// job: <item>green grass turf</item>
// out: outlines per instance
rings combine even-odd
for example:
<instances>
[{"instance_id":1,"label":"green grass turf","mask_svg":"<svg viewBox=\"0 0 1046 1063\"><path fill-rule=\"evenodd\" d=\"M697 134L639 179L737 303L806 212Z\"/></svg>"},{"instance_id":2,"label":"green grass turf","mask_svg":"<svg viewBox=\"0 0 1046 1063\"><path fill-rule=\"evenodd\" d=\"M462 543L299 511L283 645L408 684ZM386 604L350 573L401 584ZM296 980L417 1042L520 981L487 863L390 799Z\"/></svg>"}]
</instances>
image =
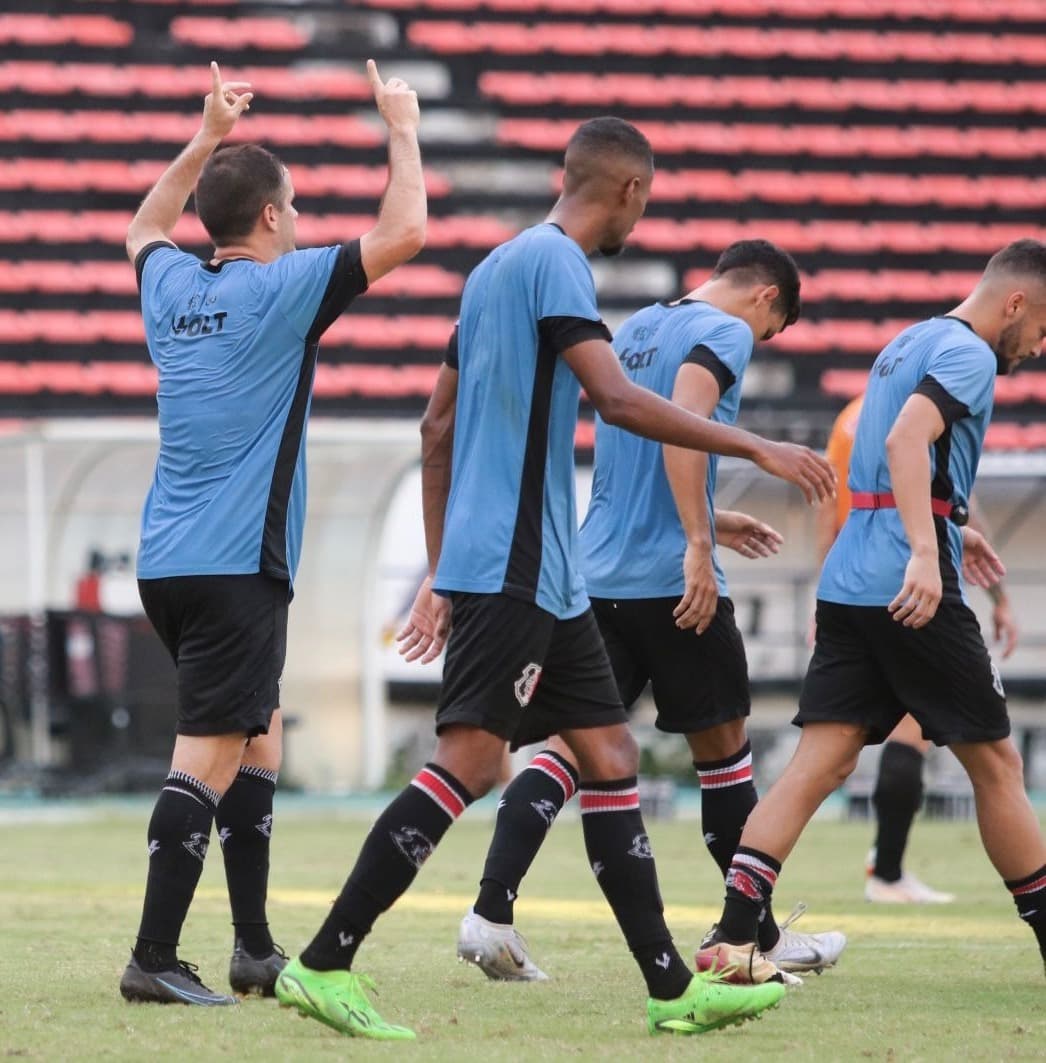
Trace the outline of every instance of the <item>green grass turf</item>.
<instances>
[{"instance_id":1,"label":"green grass turf","mask_svg":"<svg viewBox=\"0 0 1046 1063\"><path fill-rule=\"evenodd\" d=\"M245 1059L296 1061L382 1057L399 1051L419 1060L545 1060L736 1059L847 1060L1041 1060L1046 1058L1046 980L1035 943L983 855L972 823L917 823L913 836L910 867L929 883L958 892L960 903L935 909L870 907L861 899L862 869L870 831L868 824L814 822L786 867L777 892L780 916L799 898L811 905L799 928L845 930L851 941L838 969L808 980L760 1022L696 1038L650 1038L644 1030L644 987L587 867L577 818L558 822L525 884L516 916L538 962L555 980L537 985L494 984L454 959L457 923L472 894L492 825L469 815L447 837L402 903L383 919L359 956L359 967L377 978L381 1014L416 1029L418 1044L396 1047L346 1039L269 1001L251 1000L235 1010L128 1005L120 999L116 985L137 925L144 879L146 804L133 812L73 823L38 822L0 825L0 1059L203 1061ZM353 859L367 824L328 812L277 809L270 911L276 936L290 951L300 948L318 925ZM670 924L687 959L717 912L722 886L703 846L698 822L650 822ZM183 936L182 956L199 963L206 982L222 988L231 938L220 855L215 843Z\"/></svg>"}]
</instances>

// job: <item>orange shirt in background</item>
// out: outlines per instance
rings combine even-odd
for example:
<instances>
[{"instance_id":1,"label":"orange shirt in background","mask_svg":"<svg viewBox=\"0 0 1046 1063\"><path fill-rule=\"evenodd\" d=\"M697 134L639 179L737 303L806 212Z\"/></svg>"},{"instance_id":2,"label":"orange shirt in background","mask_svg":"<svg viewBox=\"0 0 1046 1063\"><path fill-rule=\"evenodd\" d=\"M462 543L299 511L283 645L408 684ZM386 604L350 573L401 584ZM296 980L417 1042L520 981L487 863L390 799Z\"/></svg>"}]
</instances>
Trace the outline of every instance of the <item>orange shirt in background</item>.
<instances>
[{"instance_id":1,"label":"orange shirt in background","mask_svg":"<svg viewBox=\"0 0 1046 1063\"><path fill-rule=\"evenodd\" d=\"M854 399L841 411L833 425L826 449L826 458L832 465L837 475L836 520L836 535L846 521L851 505L851 495L848 485L848 473L856 430L863 402L863 395Z\"/></svg>"}]
</instances>

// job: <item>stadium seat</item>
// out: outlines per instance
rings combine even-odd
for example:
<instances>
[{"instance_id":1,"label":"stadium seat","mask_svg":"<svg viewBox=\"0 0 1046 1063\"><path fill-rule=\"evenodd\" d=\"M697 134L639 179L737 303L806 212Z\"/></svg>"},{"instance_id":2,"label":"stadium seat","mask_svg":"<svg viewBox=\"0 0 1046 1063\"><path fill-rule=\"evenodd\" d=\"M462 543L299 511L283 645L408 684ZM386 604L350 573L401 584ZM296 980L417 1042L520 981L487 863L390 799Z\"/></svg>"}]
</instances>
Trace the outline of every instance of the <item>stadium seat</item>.
<instances>
[{"instance_id":1,"label":"stadium seat","mask_svg":"<svg viewBox=\"0 0 1046 1063\"><path fill-rule=\"evenodd\" d=\"M186 16L173 19L170 24L170 37L179 42L205 48L212 48L219 43L223 49L237 50L252 49L293 52L304 48L311 40L310 20L270 17L238 17L234 18Z\"/></svg>"},{"instance_id":2,"label":"stadium seat","mask_svg":"<svg viewBox=\"0 0 1046 1063\"><path fill-rule=\"evenodd\" d=\"M134 31L129 23L102 15L56 15L11 13L0 15L0 45L15 44L27 46L58 46L70 44L99 48L127 46L133 39Z\"/></svg>"}]
</instances>

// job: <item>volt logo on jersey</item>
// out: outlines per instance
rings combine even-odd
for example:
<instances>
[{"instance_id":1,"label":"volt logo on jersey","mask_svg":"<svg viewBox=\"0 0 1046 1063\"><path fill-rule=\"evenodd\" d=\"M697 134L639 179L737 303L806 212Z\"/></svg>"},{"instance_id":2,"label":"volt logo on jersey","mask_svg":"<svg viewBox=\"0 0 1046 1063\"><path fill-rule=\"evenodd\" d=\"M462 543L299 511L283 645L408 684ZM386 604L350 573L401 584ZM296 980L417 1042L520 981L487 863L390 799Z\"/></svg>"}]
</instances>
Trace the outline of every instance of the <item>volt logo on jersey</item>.
<instances>
[{"instance_id":1,"label":"volt logo on jersey","mask_svg":"<svg viewBox=\"0 0 1046 1063\"><path fill-rule=\"evenodd\" d=\"M213 313L197 314L190 316L182 315L176 320L172 315L171 330L176 335L184 334L190 338L222 332L229 312L223 311Z\"/></svg>"}]
</instances>

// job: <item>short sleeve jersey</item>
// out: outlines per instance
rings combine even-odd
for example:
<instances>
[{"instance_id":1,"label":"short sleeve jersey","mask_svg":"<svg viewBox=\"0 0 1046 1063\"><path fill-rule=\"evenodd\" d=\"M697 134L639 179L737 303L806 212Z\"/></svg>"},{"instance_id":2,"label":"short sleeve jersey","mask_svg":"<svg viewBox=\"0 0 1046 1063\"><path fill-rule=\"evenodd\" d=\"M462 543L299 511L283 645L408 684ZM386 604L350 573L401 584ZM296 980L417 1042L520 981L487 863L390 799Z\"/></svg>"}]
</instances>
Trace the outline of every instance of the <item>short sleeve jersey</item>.
<instances>
[{"instance_id":1,"label":"short sleeve jersey","mask_svg":"<svg viewBox=\"0 0 1046 1063\"><path fill-rule=\"evenodd\" d=\"M936 404L947 427L930 450L931 497L968 505L992 409L997 362L994 352L966 323L954 317L939 317L910 326L884 349L873 364L855 436L848 485L851 492L892 492L885 440L902 408L912 394L924 395ZM875 510L852 510L826 559L818 589L819 599L845 604L886 606L899 592L911 552L899 513L894 507ZM961 600L962 531L950 520L935 516L945 600Z\"/></svg>"},{"instance_id":2,"label":"short sleeve jersey","mask_svg":"<svg viewBox=\"0 0 1046 1063\"><path fill-rule=\"evenodd\" d=\"M463 292L455 347L447 360L458 369L451 486L446 509L442 549L435 581L436 590L505 594L532 602L563 620L581 614L589 605L577 564L577 528L573 451L581 384L560 354L586 338L611 338L597 311L592 273L582 249L557 226L547 223L530 228L491 252L470 274Z\"/></svg>"},{"instance_id":3,"label":"short sleeve jersey","mask_svg":"<svg viewBox=\"0 0 1046 1063\"><path fill-rule=\"evenodd\" d=\"M597 418L593 488L589 509L581 529L582 569L590 595L601 598L649 598L674 596L684 591L682 567L687 542L665 470L661 444L609 425ZM753 350L754 336L747 323L703 301L683 301L677 304L655 304L637 312L620 327L613 343L624 371L634 382L670 399L680 367L690 361L709 369L719 385L720 397L711 417L716 422L733 425L738 415L743 377ZM710 526L714 538L714 500L718 456L709 454L705 488ZM727 595L726 582L718 557L712 552L719 595Z\"/></svg>"},{"instance_id":4,"label":"short sleeve jersey","mask_svg":"<svg viewBox=\"0 0 1046 1063\"><path fill-rule=\"evenodd\" d=\"M165 242L144 247L136 262L148 351L158 370L159 454L143 513L137 569L140 579L193 575L263 573L293 581L300 555L305 509L305 425L310 408L318 340L341 311L367 287L358 240L350 244L290 252L265 265L244 258L211 266Z\"/></svg>"}]
</instances>

